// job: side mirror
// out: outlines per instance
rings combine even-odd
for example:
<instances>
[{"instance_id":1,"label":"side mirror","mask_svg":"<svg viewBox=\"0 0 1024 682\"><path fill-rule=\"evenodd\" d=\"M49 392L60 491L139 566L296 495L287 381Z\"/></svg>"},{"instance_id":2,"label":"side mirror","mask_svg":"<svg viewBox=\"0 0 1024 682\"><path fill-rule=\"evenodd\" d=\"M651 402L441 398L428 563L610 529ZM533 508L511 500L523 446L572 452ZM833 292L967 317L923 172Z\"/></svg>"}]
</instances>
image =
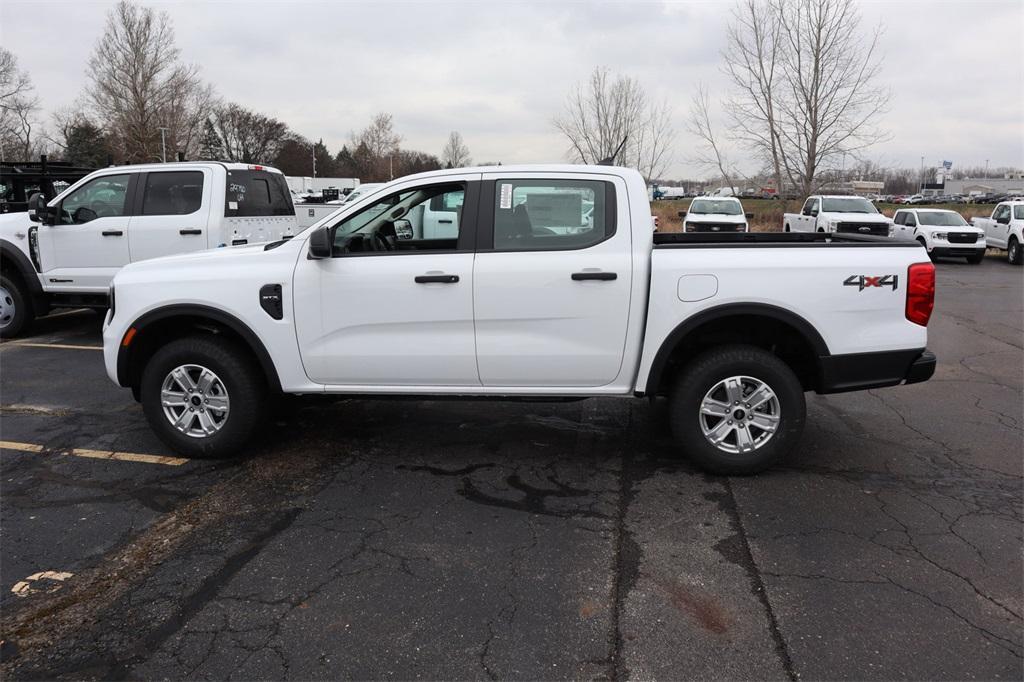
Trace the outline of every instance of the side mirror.
<instances>
[{"instance_id":1,"label":"side mirror","mask_svg":"<svg viewBox=\"0 0 1024 682\"><path fill-rule=\"evenodd\" d=\"M809 213L810 216L814 217L818 216L819 212L817 209L811 209Z\"/></svg>"},{"instance_id":2,"label":"side mirror","mask_svg":"<svg viewBox=\"0 0 1024 682\"><path fill-rule=\"evenodd\" d=\"M323 259L330 258L333 253L333 247L330 226L324 226L314 231L310 236L308 248L308 255L310 259Z\"/></svg>"},{"instance_id":3,"label":"side mirror","mask_svg":"<svg viewBox=\"0 0 1024 682\"><path fill-rule=\"evenodd\" d=\"M392 222L396 234L396 238L400 240L410 240L414 238L414 233L412 225L410 221L406 219L397 219Z\"/></svg>"},{"instance_id":4,"label":"side mirror","mask_svg":"<svg viewBox=\"0 0 1024 682\"><path fill-rule=\"evenodd\" d=\"M748 220L753 218L754 217L752 212L748 212L744 214L745 216Z\"/></svg>"},{"instance_id":5,"label":"side mirror","mask_svg":"<svg viewBox=\"0 0 1024 682\"><path fill-rule=\"evenodd\" d=\"M45 198L41 193L37 192L30 196L27 207L29 219L34 222L42 222L48 211Z\"/></svg>"},{"instance_id":6,"label":"side mirror","mask_svg":"<svg viewBox=\"0 0 1024 682\"><path fill-rule=\"evenodd\" d=\"M687 210L682 210L678 211L678 217L683 218L687 215Z\"/></svg>"}]
</instances>

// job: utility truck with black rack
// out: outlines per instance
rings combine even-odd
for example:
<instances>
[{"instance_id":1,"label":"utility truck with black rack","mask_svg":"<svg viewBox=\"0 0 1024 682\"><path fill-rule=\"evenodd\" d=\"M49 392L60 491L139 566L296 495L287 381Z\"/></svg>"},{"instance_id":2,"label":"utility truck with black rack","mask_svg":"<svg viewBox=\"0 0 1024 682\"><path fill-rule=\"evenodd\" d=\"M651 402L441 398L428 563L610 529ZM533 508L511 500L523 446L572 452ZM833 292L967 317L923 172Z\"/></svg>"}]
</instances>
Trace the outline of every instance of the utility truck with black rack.
<instances>
[{"instance_id":1,"label":"utility truck with black rack","mask_svg":"<svg viewBox=\"0 0 1024 682\"><path fill-rule=\"evenodd\" d=\"M528 165L441 170L396 179L287 241L157 259L127 266L114 279L104 331L104 357L109 378L134 393L154 431L173 448L192 457L228 455L242 447L264 421L273 394L489 398L544 401L669 396L671 424L681 451L706 470L736 475L761 471L795 447L804 425L806 392L831 393L925 381L937 362L925 345L934 296L934 267L917 242L866 242L820 234L798 235L745 233L653 234L647 188L639 172L617 167ZM455 208L450 225L432 233L423 221L431 204Z\"/></svg>"},{"instance_id":2,"label":"utility truck with black rack","mask_svg":"<svg viewBox=\"0 0 1024 682\"><path fill-rule=\"evenodd\" d=\"M213 162L181 162L175 163L109 167L87 175L50 200L38 193L29 198L27 212L0 214L0 337L9 338L23 333L35 318L57 307L107 308L110 282L119 269L131 263L162 256L276 240L292 236L298 231L292 203L284 176L275 169L263 166Z\"/></svg>"}]
</instances>

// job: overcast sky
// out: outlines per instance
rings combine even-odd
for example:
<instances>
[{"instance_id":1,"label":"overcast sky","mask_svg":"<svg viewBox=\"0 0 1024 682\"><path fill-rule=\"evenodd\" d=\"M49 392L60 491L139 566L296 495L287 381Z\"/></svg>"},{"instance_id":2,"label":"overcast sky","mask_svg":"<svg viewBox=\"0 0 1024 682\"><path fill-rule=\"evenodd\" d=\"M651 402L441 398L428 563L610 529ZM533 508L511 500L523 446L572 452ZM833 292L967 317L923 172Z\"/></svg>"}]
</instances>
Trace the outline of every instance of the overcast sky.
<instances>
[{"instance_id":1,"label":"overcast sky","mask_svg":"<svg viewBox=\"0 0 1024 682\"><path fill-rule=\"evenodd\" d=\"M713 99L725 94L720 57L731 2L405 2L146 2L171 14L183 59L200 65L203 77L226 99L281 119L303 136L323 139L333 153L377 111L391 112L405 147L439 154L450 130L461 131L475 161L556 162L564 159L566 145L554 131L550 120L562 109L567 91L599 64L638 79L655 99L667 98L674 108L676 136L671 177L701 177L709 174L691 161L693 139L683 128L695 83L706 82ZM880 22L885 28L882 84L895 93L883 122L893 139L867 153L885 165L915 167L950 160L957 166L1024 166L1024 1L865 1L861 6L865 35ZM113 2L65 2L0 0L0 41L30 73L47 112L73 102L85 86L84 67Z\"/></svg>"}]
</instances>

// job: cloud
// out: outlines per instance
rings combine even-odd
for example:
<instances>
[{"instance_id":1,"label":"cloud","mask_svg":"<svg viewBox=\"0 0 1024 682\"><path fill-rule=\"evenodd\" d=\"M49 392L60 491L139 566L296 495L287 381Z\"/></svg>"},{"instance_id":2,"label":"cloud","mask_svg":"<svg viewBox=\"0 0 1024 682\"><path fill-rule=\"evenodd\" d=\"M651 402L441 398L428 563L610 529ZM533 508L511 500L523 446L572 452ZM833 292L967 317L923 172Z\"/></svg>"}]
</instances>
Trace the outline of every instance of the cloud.
<instances>
[{"instance_id":1,"label":"cloud","mask_svg":"<svg viewBox=\"0 0 1024 682\"><path fill-rule=\"evenodd\" d=\"M706 173L687 160L694 141L683 129L695 83L705 81L714 99L727 95L719 60L729 13L721 3L495 3L189 2L149 3L172 15L183 59L200 65L204 76L227 99L282 119L300 133L337 149L378 110L391 112L405 146L438 154L450 130L461 131L476 160L515 162L562 161L566 146L550 125L571 88L599 64L639 79L654 99L666 99L673 107L677 135L673 176L700 176ZM861 8L866 29L881 21L886 27L882 81L895 93L883 123L893 139L868 153L889 163L911 166L951 158L960 165L1023 165L1024 67L1018 48L1024 5L1015 1L982 3L865 3ZM112 2L5 1L0 6L0 39L30 72L48 111L72 102L85 87L84 66ZM61 32L60 50L46 49L56 25L75 29Z\"/></svg>"}]
</instances>

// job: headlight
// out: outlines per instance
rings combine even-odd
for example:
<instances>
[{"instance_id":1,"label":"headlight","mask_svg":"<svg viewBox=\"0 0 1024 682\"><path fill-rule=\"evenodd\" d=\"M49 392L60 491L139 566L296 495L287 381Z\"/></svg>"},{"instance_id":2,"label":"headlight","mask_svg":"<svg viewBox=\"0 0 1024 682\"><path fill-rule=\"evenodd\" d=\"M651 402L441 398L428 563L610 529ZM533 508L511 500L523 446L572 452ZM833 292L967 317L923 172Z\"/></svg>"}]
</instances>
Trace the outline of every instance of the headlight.
<instances>
[{"instance_id":1,"label":"headlight","mask_svg":"<svg viewBox=\"0 0 1024 682\"><path fill-rule=\"evenodd\" d=\"M694 227L694 224L689 222L685 222L684 225L684 231L688 232L693 231Z\"/></svg>"},{"instance_id":2,"label":"headlight","mask_svg":"<svg viewBox=\"0 0 1024 682\"><path fill-rule=\"evenodd\" d=\"M837 231L838 223L837 221L830 221L827 223L827 227L828 231L834 232Z\"/></svg>"},{"instance_id":3,"label":"headlight","mask_svg":"<svg viewBox=\"0 0 1024 682\"><path fill-rule=\"evenodd\" d=\"M746 223L741 223L736 225L736 230L740 232L744 232L747 231L748 227Z\"/></svg>"},{"instance_id":4,"label":"headlight","mask_svg":"<svg viewBox=\"0 0 1024 682\"><path fill-rule=\"evenodd\" d=\"M936 232L932 234L932 238L935 239L942 240L946 240L947 238L947 233L943 232Z\"/></svg>"}]
</instances>

